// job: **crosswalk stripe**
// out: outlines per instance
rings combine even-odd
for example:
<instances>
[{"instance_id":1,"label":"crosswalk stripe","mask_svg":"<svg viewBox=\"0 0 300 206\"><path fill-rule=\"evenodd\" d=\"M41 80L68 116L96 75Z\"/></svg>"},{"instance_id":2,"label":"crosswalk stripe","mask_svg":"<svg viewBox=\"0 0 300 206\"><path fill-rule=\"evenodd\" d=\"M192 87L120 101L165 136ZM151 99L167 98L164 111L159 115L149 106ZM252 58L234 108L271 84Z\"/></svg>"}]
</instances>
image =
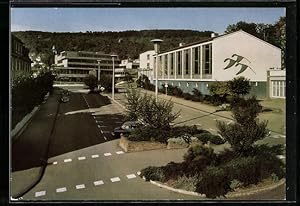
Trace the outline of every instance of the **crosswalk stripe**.
<instances>
[{"instance_id":1,"label":"crosswalk stripe","mask_svg":"<svg viewBox=\"0 0 300 206\"><path fill-rule=\"evenodd\" d=\"M84 189L85 187L85 185L83 184L79 184L81 185L76 185L76 189Z\"/></svg>"},{"instance_id":2,"label":"crosswalk stripe","mask_svg":"<svg viewBox=\"0 0 300 206\"><path fill-rule=\"evenodd\" d=\"M102 185L105 183L101 180L97 181L95 181L94 184L95 186Z\"/></svg>"},{"instance_id":3,"label":"crosswalk stripe","mask_svg":"<svg viewBox=\"0 0 300 206\"><path fill-rule=\"evenodd\" d=\"M117 151L116 154L124 154L124 152L122 151Z\"/></svg>"},{"instance_id":4,"label":"crosswalk stripe","mask_svg":"<svg viewBox=\"0 0 300 206\"><path fill-rule=\"evenodd\" d=\"M130 175L126 175L128 179L136 178L136 175L134 174L128 174Z\"/></svg>"},{"instance_id":5,"label":"crosswalk stripe","mask_svg":"<svg viewBox=\"0 0 300 206\"><path fill-rule=\"evenodd\" d=\"M120 179L119 177L115 177L110 179L112 183L113 182L117 182L121 180Z\"/></svg>"},{"instance_id":6,"label":"crosswalk stripe","mask_svg":"<svg viewBox=\"0 0 300 206\"><path fill-rule=\"evenodd\" d=\"M111 153L104 153L104 156L111 156Z\"/></svg>"},{"instance_id":7,"label":"crosswalk stripe","mask_svg":"<svg viewBox=\"0 0 300 206\"><path fill-rule=\"evenodd\" d=\"M97 154L95 155L90 156L93 158L98 158L100 156Z\"/></svg>"},{"instance_id":8,"label":"crosswalk stripe","mask_svg":"<svg viewBox=\"0 0 300 206\"><path fill-rule=\"evenodd\" d=\"M71 162L73 160L71 159L65 159L64 162Z\"/></svg>"},{"instance_id":9,"label":"crosswalk stripe","mask_svg":"<svg viewBox=\"0 0 300 206\"><path fill-rule=\"evenodd\" d=\"M66 187L61 187L63 188L57 188L56 191L58 193L67 191Z\"/></svg>"},{"instance_id":10,"label":"crosswalk stripe","mask_svg":"<svg viewBox=\"0 0 300 206\"><path fill-rule=\"evenodd\" d=\"M78 157L78 160L85 160L87 158L85 157Z\"/></svg>"},{"instance_id":11,"label":"crosswalk stripe","mask_svg":"<svg viewBox=\"0 0 300 206\"><path fill-rule=\"evenodd\" d=\"M46 191L40 191L35 193L35 197L44 196L46 195Z\"/></svg>"}]
</instances>

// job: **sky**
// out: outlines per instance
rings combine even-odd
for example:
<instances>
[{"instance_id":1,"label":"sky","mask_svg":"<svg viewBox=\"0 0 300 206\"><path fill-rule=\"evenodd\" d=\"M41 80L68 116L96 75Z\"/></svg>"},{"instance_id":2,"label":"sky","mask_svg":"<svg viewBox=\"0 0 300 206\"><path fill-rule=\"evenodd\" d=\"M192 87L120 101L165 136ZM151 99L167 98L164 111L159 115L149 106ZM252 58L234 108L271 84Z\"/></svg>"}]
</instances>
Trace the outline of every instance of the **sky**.
<instances>
[{"instance_id":1,"label":"sky","mask_svg":"<svg viewBox=\"0 0 300 206\"><path fill-rule=\"evenodd\" d=\"M108 31L142 30L151 29L188 29L202 31L213 31L222 34L228 25L237 23L238 21L242 21L258 23L273 24L278 20L280 16L285 16L285 8L11 8L11 31L24 31L29 30L55 32L65 32Z\"/></svg>"}]
</instances>

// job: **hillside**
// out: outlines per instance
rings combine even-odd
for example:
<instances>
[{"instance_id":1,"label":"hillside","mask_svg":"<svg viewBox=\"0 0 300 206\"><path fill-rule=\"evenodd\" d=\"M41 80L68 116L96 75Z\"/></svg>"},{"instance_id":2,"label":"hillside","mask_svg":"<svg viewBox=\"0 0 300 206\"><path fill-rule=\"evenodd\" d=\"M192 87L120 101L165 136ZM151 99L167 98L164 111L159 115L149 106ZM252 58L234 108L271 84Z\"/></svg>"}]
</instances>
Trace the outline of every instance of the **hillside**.
<instances>
[{"instance_id":1,"label":"hillside","mask_svg":"<svg viewBox=\"0 0 300 206\"><path fill-rule=\"evenodd\" d=\"M143 30L139 31L106 32L86 32L70 33L66 32L62 33L53 32L30 31L16 32L11 32L23 41L26 47L30 49L30 53L36 56L41 56L43 62L47 64L51 63L51 60L52 47L54 44L58 52L65 50L82 51L102 51L106 53L116 53L122 58L138 58L139 54L145 51L153 49L153 45L151 39L159 38L164 40L161 46L161 51L176 47L177 47L179 43L190 43L209 37L212 31L177 30Z\"/></svg>"}]
</instances>

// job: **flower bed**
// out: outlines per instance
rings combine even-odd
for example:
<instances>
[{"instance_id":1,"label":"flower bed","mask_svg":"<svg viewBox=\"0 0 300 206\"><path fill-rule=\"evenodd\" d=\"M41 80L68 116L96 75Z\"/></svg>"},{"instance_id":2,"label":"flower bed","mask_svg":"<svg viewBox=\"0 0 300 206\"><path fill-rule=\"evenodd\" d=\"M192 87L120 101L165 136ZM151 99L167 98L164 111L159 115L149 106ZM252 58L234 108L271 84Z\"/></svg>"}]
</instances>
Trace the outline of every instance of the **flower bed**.
<instances>
[{"instance_id":1,"label":"flower bed","mask_svg":"<svg viewBox=\"0 0 300 206\"><path fill-rule=\"evenodd\" d=\"M127 138L122 135L121 134L120 143L119 141L119 146L126 152L135 152L149 150L159 149L163 149L167 148L167 145L163 143L147 141L131 141L127 139Z\"/></svg>"}]
</instances>

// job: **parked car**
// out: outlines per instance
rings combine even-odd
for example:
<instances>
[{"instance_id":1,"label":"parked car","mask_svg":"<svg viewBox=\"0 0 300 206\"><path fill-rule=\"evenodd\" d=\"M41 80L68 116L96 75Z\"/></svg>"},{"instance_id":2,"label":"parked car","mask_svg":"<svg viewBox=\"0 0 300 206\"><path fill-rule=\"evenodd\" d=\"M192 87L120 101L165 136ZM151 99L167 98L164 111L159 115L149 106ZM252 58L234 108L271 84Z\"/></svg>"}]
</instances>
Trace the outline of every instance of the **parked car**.
<instances>
[{"instance_id":1,"label":"parked car","mask_svg":"<svg viewBox=\"0 0 300 206\"><path fill-rule=\"evenodd\" d=\"M70 101L70 100L69 96L65 95L63 95L60 99L61 102L66 103Z\"/></svg>"},{"instance_id":2,"label":"parked car","mask_svg":"<svg viewBox=\"0 0 300 206\"><path fill-rule=\"evenodd\" d=\"M126 134L130 133L136 128L143 125L141 122L137 121L126 121L128 122L124 122L120 127L115 128L113 132L112 131L112 135L116 137L120 137L121 134Z\"/></svg>"}]
</instances>

